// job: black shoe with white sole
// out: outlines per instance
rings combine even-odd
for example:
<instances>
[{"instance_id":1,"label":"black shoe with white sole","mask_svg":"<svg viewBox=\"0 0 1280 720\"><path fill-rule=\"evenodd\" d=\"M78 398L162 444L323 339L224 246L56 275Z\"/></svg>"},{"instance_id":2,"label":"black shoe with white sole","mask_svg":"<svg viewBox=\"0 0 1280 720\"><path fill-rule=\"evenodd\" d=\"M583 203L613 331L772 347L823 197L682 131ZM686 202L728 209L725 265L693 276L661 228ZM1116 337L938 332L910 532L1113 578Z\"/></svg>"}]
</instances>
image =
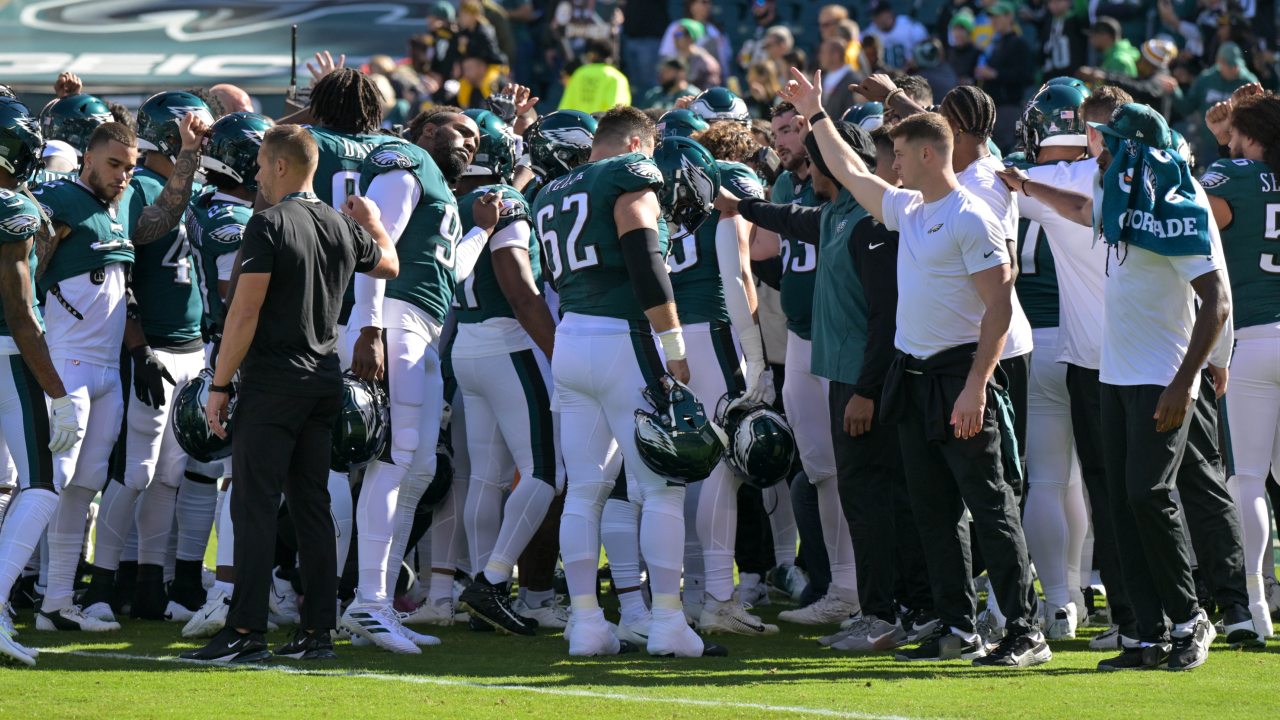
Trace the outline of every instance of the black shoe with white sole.
<instances>
[{"instance_id":1,"label":"black shoe with white sole","mask_svg":"<svg viewBox=\"0 0 1280 720\"><path fill-rule=\"evenodd\" d=\"M939 626L929 635L921 639L920 644L916 647L899 650L895 656L897 661L918 662L934 662L952 660L975 660L986 655L986 651L980 639L971 642L954 633L947 627Z\"/></svg>"},{"instance_id":2,"label":"black shoe with white sole","mask_svg":"<svg viewBox=\"0 0 1280 720\"><path fill-rule=\"evenodd\" d=\"M988 654L973 661L973 665L979 667L1026 668L1049 662L1052 658L1052 653L1045 640L1029 635L1007 636Z\"/></svg>"},{"instance_id":3,"label":"black shoe with white sole","mask_svg":"<svg viewBox=\"0 0 1280 720\"><path fill-rule=\"evenodd\" d=\"M1251 613L1244 605L1236 604L1224 609L1222 623L1227 642L1233 649L1241 647L1266 647L1266 640L1260 637L1258 632L1254 625Z\"/></svg>"},{"instance_id":4,"label":"black shoe with white sole","mask_svg":"<svg viewBox=\"0 0 1280 720\"><path fill-rule=\"evenodd\" d=\"M1208 648L1216 636L1216 631L1202 609L1198 613L1198 618L1190 631L1183 635L1174 634L1172 638L1172 644L1166 669L1172 671L1181 671L1188 670L1198 667L1204 663L1208 655Z\"/></svg>"},{"instance_id":5,"label":"black shoe with white sole","mask_svg":"<svg viewBox=\"0 0 1280 720\"><path fill-rule=\"evenodd\" d=\"M488 624L503 634L530 636L535 635L534 626L513 610L511 605L509 592L504 584L495 585L490 583L483 573L479 573L470 585L463 590L458 599L459 607Z\"/></svg>"},{"instance_id":6,"label":"black shoe with white sole","mask_svg":"<svg viewBox=\"0 0 1280 720\"><path fill-rule=\"evenodd\" d=\"M243 634L230 627L224 627L204 648L180 653L181 658L190 660L217 661L235 663L261 662L271 657L262 633L254 632Z\"/></svg>"},{"instance_id":7,"label":"black shoe with white sole","mask_svg":"<svg viewBox=\"0 0 1280 720\"><path fill-rule=\"evenodd\" d=\"M333 650L333 645L330 631L324 630L309 632L298 627L293 633L293 640L285 645L275 649L273 653L279 657L301 660L327 660L338 659Z\"/></svg>"},{"instance_id":8,"label":"black shoe with white sole","mask_svg":"<svg viewBox=\"0 0 1280 720\"><path fill-rule=\"evenodd\" d=\"M1115 671L1135 671L1159 669L1167 665L1169 657L1169 646L1165 643L1156 645L1124 647L1119 656L1098 662L1097 669L1104 672Z\"/></svg>"}]
</instances>

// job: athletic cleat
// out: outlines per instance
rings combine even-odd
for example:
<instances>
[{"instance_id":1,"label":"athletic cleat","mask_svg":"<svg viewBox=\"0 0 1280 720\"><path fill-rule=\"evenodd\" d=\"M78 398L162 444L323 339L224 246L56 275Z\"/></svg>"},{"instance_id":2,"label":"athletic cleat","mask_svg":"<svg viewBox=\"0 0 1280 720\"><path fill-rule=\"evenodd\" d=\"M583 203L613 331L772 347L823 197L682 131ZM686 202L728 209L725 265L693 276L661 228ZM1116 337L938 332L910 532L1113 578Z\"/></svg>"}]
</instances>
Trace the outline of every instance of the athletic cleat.
<instances>
[{"instance_id":1,"label":"athletic cleat","mask_svg":"<svg viewBox=\"0 0 1280 720\"><path fill-rule=\"evenodd\" d=\"M437 605L428 600L411 612L407 613L402 620L402 624L426 624L446 626L454 624L456 615L453 600L447 598L442 605Z\"/></svg>"},{"instance_id":2,"label":"athletic cleat","mask_svg":"<svg viewBox=\"0 0 1280 720\"><path fill-rule=\"evenodd\" d=\"M88 606L83 611L84 615L106 622L115 622L116 619L109 603L103 602L99 602Z\"/></svg>"},{"instance_id":3,"label":"athletic cleat","mask_svg":"<svg viewBox=\"0 0 1280 720\"><path fill-rule=\"evenodd\" d=\"M230 596L222 589L212 589L206 602L185 625L182 631L184 637L191 638L212 637L223 629L229 608Z\"/></svg>"},{"instance_id":4,"label":"athletic cleat","mask_svg":"<svg viewBox=\"0 0 1280 720\"><path fill-rule=\"evenodd\" d=\"M285 645L277 648L272 652L275 656L299 660L330 660L337 659L330 636L328 631L320 631L308 632L300 628L293 630L293 640Z\"/></svg>"},{"instance_id":5,"label":"athletic cleat","mask_svg":"<svg viewBox=\"0 0 1280 720\"><path fill-rule=\"evenodd\" d=\"M389 652L404 654L420 654L421 651L416 643L399 632L401 626L397 613L391 608L389 600L378 600L366 601L357 590L356 599L347 609L340 620L340 625L349 630L353 636L358 635L372 642L380 648Z\"/></svg>"},{"instance_id":6,"label":"athletic cleat","mask_svg":"<svg viewBox=\"0 0 1280 720\"><path fill-rule=\"evenodd\" d=\"M9 632L0 628L0 660L7 662L14 662L33 667L36 665L36 659L25 652L25 649L14 640Z\"/></svg>"},{"instance_id":7,"label":"athletic cleat","mask_svg":"<svg viewBox=\"0 0 1280 720\"><path fill-rule=\"evenodd\" d=\"M270 658L271 654L268 650L262 633L253 632L242 634L231 628L222 628L204 648L181 653L179 657L189 660L212 661L235 663L261 662Z\"/></svg>"},{"instance_id":8,"label":"athletic cleat","mask_svg":"<svg viewBox=\"0 0 1280 720\"><path fill-rule=\"evenodd\" d=\"M553 597L537 607L532 607L524 601L517 599L511 604L516 613L525 619L536 623L535 627L554 629L565 629L569 618L569 608L559 602Z\"/></svg>"},{"instance_id":9,"label":"athletic cleat","mask_svg":"<svg viewBox=\"0 0 1280 720\"><path fill-rule=\"evenodd\" d=\"M852 625L838 639L824 638L819 640L819 644L825 644L837 650L866 652L891 650L903 646L907 641L907 634L899 624L892 624L873 615L866 615ZM823 643L824 639L830 642Z\"/></svg>"},{"instance_id":10,"label":"athletic cleat","mask_svg":"<svg viewBox=\"0 0 1280 720\"><path fill-rule=\"evenodd\" d=\"M271 592L269 596L269 617L278 624L297 624L300 620L298 606L297 595L292 585L288 580L280 578L273 569Z\"/></svg>"},{"instance_id":11,"label":"athletic cleat","mask_svg":"<svg viewBox=\"0 0 1280 720\"><path fill-rule=\"evenodd\" d=\"M1116 625L1111 625L1108 629L1097 635L1090 640L1089 645L1090 649L1121 649L1120 636L1120 627Z\"/></svg>"},{"instance_id":12,"label":"athletic cleat","mask_svg":"<svg viewBox=\"0 0 1280 720\"><path fill-rule=\"evenodd\" d=\"M180 622L186 622L195 617L196 613L180 603L170 600L164 616L165 621Z\"/></svg>"},{"instance_id":13,"label":"athletic cleat","mask_svg":"<svg viewBox=\"0 0 1280 720\"><path fill-rule=\"evenodd\" d=\"M1217 635L1204 610L1199 610L1196 621L1190 631L1184 634L1172 633L1172 644L1166 669L1173 671L1181 671L1193 669L1202 665L1207 658L1209 647Z\"/></svg>"},{"instance_id":14,"label":"athletic cleat","mask_svg":"<svg viewBox=\"0 0 1280 720\"><path fill-rule=\"evenodd\" d=\"M1078 616L1075 608L1071 602L1060 608L1046 603L1046 636L1050 639L1073 639L1076 635L1076 625L1078 621Z\"/></svg>"},{"instance_id":15,"label":"athletic cleat","mask_svg":"<svg viewBox=\"0 0 1280 720\"><path fill-rule=\"evenodd\" d=\"M771 604L768 586L760 576L752 573L740 573L738 588L743 606L748 608L763 607Z\"/></svg>"},{"instance_id":16,"label":"athletic cleat","mask_svg":"<svg viewBox=\"0 0 1280 720\"><path fill-rule=\"evenodd\" d=\"M718 644L704 640L686 624L680 621L681 617L677 614L664 621L656 614L651 625L647 649L650 655L658 657L728 657L728 650Z\"/></svg>"},{"instance_id":17,"label":"athletic cleat","mask_svg":"<svg viewBox=\"0 0 1280 720\"><path fill-rule=\"evenodd\" d=\"M401 635L420 647L440 645L442 641L438 637L417 633L407 628L402 624L405 613L395 613L398 622L395 628Z\"/></svg>"},{"instance_id":18,"label":"athletic cleat","mask_svg":"<svg viewBox=\"0 0 1280 720\"><path fill-rule=\"evenodd\" d=\"M790 564L784 564L773 568L766 576L769 590L794 601L799 601L801 594L809 582L804 571Z\"/></svg>"},{"instance_id":19,"label":"athletic cleat","mask_svg":"<svg viewBox=\"0 0 1280 720\"><path fill-rule=\"evenodd\" d=\"M1266 647L1266 642L1255 627L1252 615L1248 609L1241 605L1237 604L1225 609L1223 614L1221 635L1223 633L1232 650L1244 647Z\"/></svg>"},{"instance_id":20,"label":"athletic cleat","mask_svg":"<svg viewBox=\"0 0 1280 720\"><path fill-rule=\"evenodd\" d=\"M63 609L48 612L41 610L36 613L36 629L43 631L72 631L103 632L120 630L120 625L115 622L106 622L84 615L79 606L71 606Z\"/></svg>"},{"instance_id":21,"label":"athletic cleat","mask_svg":"<svg viewBox=\"0 0 1280 720\"><path fill-rule=\"evenodd\" d=\"M1076 628L1085 627L1090 626L1090 620L1086 601L1086 597L1083 591L1079 589L1069 589L1069 595L1071 603L1075 606L1076 614Z\"/></svg>"},{"instance_id":22,"label":"athletic cleat","mask_svg":"<svg viewBox=\"0 0 1280 720\"><path fill-rule=\"evenodd\" d=\"M975 660L985 656L987 652L980 639L971 642L940 626L933 633L922 639L918 647L901 650L895 655L895 660L910 662L935 662L953 660Z\"/></svg>"},{"instance_id":23,"label":"athletic cleat","mask_svg":"<svg viewBox=\"0 0 1280 720\"><path fill-rule=\"evenodd\" d=\"M505 584L492 585L482 573L478 573L473 581L462 593L459 598L459 607L491 625L498 631L507 635L516 635L531 636L535 635L534 628L512 608L509 591Z\"/></svg>"},{"instance_id":24,"label":"athletic cleat","mask_svg":"<svg viewBox=\"0 0 1280 720\"><path fill-rule=\"evenodd\" d=\"M776 634L779 630L778 626L763 623L757 618L747 613L740 599L740 590L735 590L728 601L717 601L708 593L704 593L704 603L697 630L704 634L716 634L721 633L754 636L764 636Z\"/></svg>"},{"instance_id":25,"label":"athletic cleat","mask_svg":"<svg viewBox=\"0 0 1280 720\"><path fill-rule=\"evenodd\" d=\"M39 650L32 648L28 648L16 641L17 632L13 625L11 614L7 606L0 606L0 654L6 655L19 662L32 665L39 655ZM28 663L20 657L12 656L8 650L15 650L33 661Z\"/></svg>"},{"instance_id":26,"label":"athletic cleat","mask_svg":"<svg viewBox=\"0 0 1280 720\"><path fill-rule=\"evenodd\" d=\"M638 622L633 624L619 623L615 632L620 641L628 641L639 647L647 647L653 619L651 613L646 612L644 617Z\"/></svg>"},{"instance_id":27,"label":"athletic cleat","mask_svg":"<svg viewBox=\"0 0 1280 720\"><path fill-rule=\"evenodd\" d=\"M808 625L838 624L859 614L860 610L855 590L830 585L826 594L818 601L803 608L781 612L778 617L779 621Z\"/></svg>"},{"instance_id":28,"label":"athletic cleat","mask_svg":"<svg viewBox=\"0 0 1280 720\"><path fill-rule=\"evenodd\" d=\"M984 656L973 660L972 664L977 667L1027 668L1046 663L1052 660L1052 651L1038 632L1033 635L1007 636L990 652Z\"/></svg>"},{"instance_id":29,"label":"athletic cleat","mask_svg":"<svg viewBox=\"0 0 1280 720\"><path fill-rule=\"evenodd\" d=\"M1098 662L1097 671L1108 672L1115 671L1154 670L1168 666L1170 647L1167 643L1154 645L1125 647L1119 656Z\"/></svg>"},{"instance_id":30,"label":"athletic cleat","mask_svg":"<svg viewBox=\"0 0 1280 720\"><path fill-rule=\"evenodd\" d=\"M620 641L606 622L602 610L597 608L590 610L580 610L573 613L572 622L566 629L565 636L570 645L569 652L570 656L603 656L637 652L639 647L628 641Z\"/></svg>"},{"instance_id":31,"label":"athletic cleat","mask_svg":"<svg viewBox=\"0 0 1280 720\"><path fill-rule=\"evenodd\" d=\"M989 651L995 648L1007 635L1005 626L997 625L995 616L989 609L985 609L979 616L975 628L984 647Z\"/></svg>"}]
</instances>

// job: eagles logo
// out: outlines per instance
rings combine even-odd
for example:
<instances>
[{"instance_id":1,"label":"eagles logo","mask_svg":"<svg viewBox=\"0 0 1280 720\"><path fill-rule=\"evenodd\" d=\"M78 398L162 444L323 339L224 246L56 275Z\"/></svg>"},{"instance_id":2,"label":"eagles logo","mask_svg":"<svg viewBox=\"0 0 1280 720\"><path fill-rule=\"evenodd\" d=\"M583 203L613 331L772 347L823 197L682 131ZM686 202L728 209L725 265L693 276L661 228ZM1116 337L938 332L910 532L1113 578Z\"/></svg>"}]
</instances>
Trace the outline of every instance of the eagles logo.
<instances>
[{"instance_id":1,"label":"eagles logo","mask_svg":"<svg viewBox=\"0 0 1280 720\"><path fill-rule=\"evenodd\" d=\"M414 166L414 162L406 155L396 150L387 149L389 150L381 150L372 154L370 158L372 163L377 167L386 168L397 168L410 169Z\"/></svg>"},{"instance_id":2,"label":"eagles logo","mask_svg":"<svg viewBox=\"0 0 1280 720\"><path fill-rule=\"evenodd\" d=\"M733 184L744 194L759 198L764 198L764 193L762 186L754 180L748 177L734 177L732 180Z\"/></svg>"},{"instance_id":3,"label":"eagles logo","mask_svg":"<svg viewBox=\"0 0 1280 720\"><path fill-rule=\"evenodd\" d=\"M264 131L252 129L243 129L242 131L244 135L258 145L261 146L264 140Z\"/></svg>"},{"instance_id":4,"label":"eagles logo","mask_svg":"<svg viewBox=\"0 0 1280 720\"><path fill-rule=\"evenodd\" d=\"M37 119L25 116L16 117L16 124L33 134L39 136L40 133L38 121Z\"/></svg>"},{"instance_id":5,"label":"eagles logo","mask_svg":"<svg viewBox=\"0 0 1280 720\"><path fill-rule=\"evenodd\" d=\"M1218 172L1211 171L1206 173L1200 180L1200 184L1206 189L1210 189L1215 188L1227 182L1230 179L1225 175Z\"/></svg>"},{"instance_id":6,"label":"eagles logo","mask_svg":"<svg viewBox=\"0 0 1280 720\"><path fill-rule=\"evenodd\" d=\"M26 236L36 231L39 226L39 219L33 215L16 215L0 220L0 228L14 236Z\"/></svg>"},{"instance_id":7,"label":"eagles logo","mask_svg":"<svg viewBox=\"0 0 1280 720\"><path fill-rule=\"evenodd\" d=\"M943 227L943 223L938 223L928 230L926 234L931 234L938 231Z\"/></svg>"},{"instance_id":8,"label":"eagles logo","mask_svg":"<svg viewBox=\"0 0 1280 720\"><path fill-rule=\"evenodd\" d=\"M221 243L226 244L237 243L241 241L244 229L244 225L224 225L213 230L208 234L211 238Z\"/></svg>"},{"instance_id":9,"label":"eagles logo","mask_svg":"<svg viewBox=\"0 0 1280 720\"><path fill-rule=\"evenodd\" d=\"M682 156L681 161L686 177L692 181L699 202L704 205L710 205L714 199L714 185L702 168L692 163L687 156Z\"/></svg>"},{"instance_id":10,"label":"eagles logo","mask_svg":"<svg viewBox=\"0 0 1280 720\"><path fill-rule=\"evenodd\" d=\"M653 180L662 181L662 176L660 170L651 162L645 162L637 161L626 165L627 169L634 174L640 177ZM707 198L711 198L710 194L708 194Z\"/></svg>"},{"instance_id":11,"label":"eagles logo","mask_svg":"<svg viewBox=\"0 0 1280 720\"><path fill-rule=\"evenodd\" d=\"M171 105L166 108L177 118L180 119L191 113L195 115L207 124L212 124L214 121L211 114L206 108L197 106L189 106Z\"/></svg>"},{"instance_id":12,"label":"eagles logo","mask_svg":"<svg viewBox=\"0 0 1280 720\"><path fill-rule=\"evenodd\" d=\"M592 133L583 128L577 127L568 127L556 129L545 129L541 131L548 140L581 149L591 149L594 137Z\"/></svg>"}]
</instances>

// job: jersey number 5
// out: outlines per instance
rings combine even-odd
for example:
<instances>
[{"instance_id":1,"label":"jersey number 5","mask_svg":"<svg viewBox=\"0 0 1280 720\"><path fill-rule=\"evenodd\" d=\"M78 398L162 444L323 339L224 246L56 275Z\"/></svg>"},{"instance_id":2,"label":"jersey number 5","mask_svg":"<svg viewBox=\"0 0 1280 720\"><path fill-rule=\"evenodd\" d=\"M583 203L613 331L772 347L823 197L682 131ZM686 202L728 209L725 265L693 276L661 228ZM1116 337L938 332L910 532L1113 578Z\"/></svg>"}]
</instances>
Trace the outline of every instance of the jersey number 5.
<instances>
[{"instance_id":1,"label":"jersey number 5","mask_svg":"<svg viewBox=\"0 0 1280 720\"><path fill-rule=\"evenodd\" d=\"M1266 240L1275 241L1280 240L1280 204L1268 204L1265 209L1266 215L1266 228L1264 236ZM1260 253L1260 269L1269 274L1280 274L1280 252L1272 253Z\"/></svg>"}]
</instances>

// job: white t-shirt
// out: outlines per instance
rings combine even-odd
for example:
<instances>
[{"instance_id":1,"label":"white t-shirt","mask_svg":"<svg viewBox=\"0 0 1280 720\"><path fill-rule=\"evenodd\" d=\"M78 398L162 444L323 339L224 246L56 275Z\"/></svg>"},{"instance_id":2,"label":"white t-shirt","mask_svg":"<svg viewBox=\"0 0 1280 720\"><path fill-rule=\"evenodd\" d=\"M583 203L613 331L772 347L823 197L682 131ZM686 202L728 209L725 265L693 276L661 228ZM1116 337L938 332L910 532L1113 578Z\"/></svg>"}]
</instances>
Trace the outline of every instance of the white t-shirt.
<instances>
[{"instance_id":1,"label":"white t-shirt","mask_svg":"<svg viewBox=\"0 0 1280 720\"><path fill-rule=\"evenodd\" d=\"M1014 240L1018 237L1019 209L1017 199L995 173L1003 169L1003 163L993 155L988 155L975 161L956 176L959 184L973 196L986 204L1001 223L1007 240ZM1018 298L1015 288L1012 299L1013 310L1009 330L1001 356L1002 360L1023 355L1032 351L1034 345L1032 329Z\"/></svg>"},{"instance_id":2,"label":"white t-shirt","mask_svg":"<svg viewBox=\"0 0 1280 720\"><path fill-rule=\"evenodd\" d=\"M1055 262L1060 298L1060 327L1056 361L1096 370L1100 366L1102 342L1104 281L1107 263L1105 242L1096 242L1092 228L1067 220L1036 199L1020 196L1018 200L1021 215L1044 229ZM1089 195L1098 175L1096 159L1088 159L1030 168L1026 172L1035 181Z\"/></svg>"},{"instance_id":3,"label":"white t-shirt","mask_svg":"<svg viewBox=\"0 0 1280 720\"><path fill-rule=\"evenodd\" d=\"M978 341L981 321L986 308L971 277L975 273L1010 262L1003 226L985 205L961 187L934 203L924 203L919 192L892 188L885 192L882 209L885 228L899 232L897 329L895 347L922 360L949 348Z\"/></svg>"},{"instance_id":4,"label":"white t-shirt","mask_svg":"<svg viewBox=\"0 0 1280 720\"><path fill-rule=\"evenodd\" d=\"M894 27L887 31L883 31L873 24L863 33L863 37L874 36L879 42L883 50L884 63L894 68L905 68L907 60L911 58L915 46L929 38L929 34L922 24L907 15L896 15Z\"/></svg>"},{"instance_id":5,"label":"white t-shirt","mask_svg":"<svg viewBox=\"0 0 1280 720\"><path fill-rule=\"evenodd\" d=\"M1126 243L1112 248L1112 256L1105 282L1105 307L1100 374L1101 381L1113 385L1149 385L1166 386L1172 381L1186 354L1196 315L1196 295L1189 281L1215 270L1227 271L1219 233L1214 223L1209 221L1212 255L1166 257ZM1221 367L1229 366L1232 341L1231 322L1229 318L1210 353L1209 363ZM1208 201L1202 188L1196 183L1197 202L1207 209ZM1198 382L1192 386L1198 391Z\"/></svg>"}]
</instances>

